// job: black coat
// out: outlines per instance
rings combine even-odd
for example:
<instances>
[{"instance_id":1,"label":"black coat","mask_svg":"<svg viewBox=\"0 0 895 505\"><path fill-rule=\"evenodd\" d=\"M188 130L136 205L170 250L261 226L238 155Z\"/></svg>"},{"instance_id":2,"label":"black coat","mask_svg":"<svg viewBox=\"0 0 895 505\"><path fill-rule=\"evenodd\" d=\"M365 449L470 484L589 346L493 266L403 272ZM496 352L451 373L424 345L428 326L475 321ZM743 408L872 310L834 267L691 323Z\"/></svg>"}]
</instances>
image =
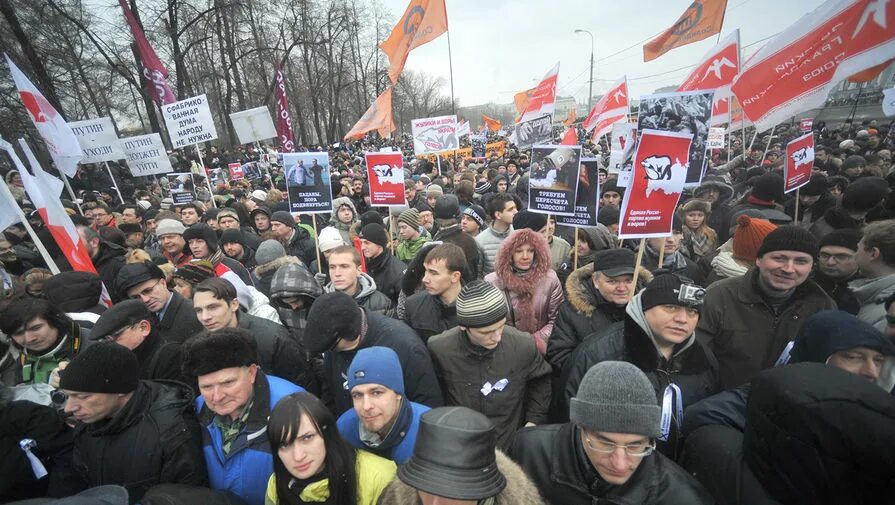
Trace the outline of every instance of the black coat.
<instances>
[{"instance_id":1,"label":"black coat","mask_svg":"<svg viewBox=\"0 0 895 505\"><path fill-rule=\"evenodd\" d=\"M396 305L401 289L401 282L407 265L395 257L388 253L388 251L383 251L378 257L366 260L367 273L372 277L376 285L376 289L385 295Z\"/></svg>"},{"instance_id":2,"label":"black coat","mask_svg":"<svg viewBox=\"0 0 895 505\"><path fill-rule=\"evenodd\" d=\"M184 298L175 291L171 291L171 299L165 312L164 318L160 320L157 326L160 337L164 340L168 342L182 343L194 335L204 330L204 328L198 319L192 305L192 301Z\"/></svg>"},{"instance_id":3,"label":"black coat","mask_svg":"<svg viewBox=\"0 0 895 505\"><path fill-rule=\"evenodd\" d=\"M124 299L116 289L113 289L119 270L125 265L125 257L127 250L117 245L104 241L100 241L99 249L96 257L92 259L94 265L105 286L107 287L112 300L115 303Z\"/></svg>"},{"instance_id":4,"label":"black coat","mask_svg":"<svg viewBox=\"0 0 895 505\"><path fill-rule=\"evenodd\" d=\"M684 408L718 392L720 384L717 360L709 349L693 337L690 345L682 350L677 345L670 361L661 355L646 332L631 317L626 315L624 322L596 335L588 337L570 359L564 378L564 392L561 413L568 415L569 400L574 397L584 376L591 366L604 361L625 361L633 364L645 373L653 386L657 396L657 403L661 406L664 392L667 386L674 382L681 390ZM672 425L668 441L658 441L658 450L675 460L680 449L680 426L682 422L672 408Z\"/></svg>"},{"instance_id":5,"label":"black coat","mask_svg":"<svg viewBox=\"0 0 895 505\"><path fill-rule=\"evenodd\" d=\"M168 380L181 382L185 384L192 384L193 380L186 378L182 373L180 365L181 359L181 343L165 342L154 327L142 344L136 347L133 351L138 360L140 368L140 380Z\"/></svg>"},{"instance_id":6,"label":"black coat","mask_svg":"<svg viewBox=\"0 0 895 505\"><path fill-rule=\"evenodd\" d=\"M307 230L297 224L294 228L294 233L291 239L285 247L287 255L296 257L302 260L305 265L310 265L316 258L316 243Z\"/></svg>"},{"instance_id":7,"label":"black coat","mask_svg":"<svg viewBox=\"0 0 895 505\"><path fill-rule=\"evenodd\" d=\"M426 292L421 292L408 297L405 302L404 322L414 330L425 343L432 336L457 326L456 305L445 306L439 296L430 295Z\"/></svg>"},{"instance_id":8,"label":"black coat","mask_svg":"<svg viewBox=\"0 0 895 505\"><path fill-rule=\"evenodd\" d=\"M673 462L657 451L644 458L635 472L624 485L610 485L601 478L587 458L580 437L580 429L569 423L557 425L548 425L522 429L516 434L510 456L517 461L548 503L554 505L593 505L597 504L642 505L696 505L713 503L712 499L699 483Z\"/></svg>"},{"instance_id":9,"label":"black coat","mask_svg":"<svg viewBox=\"0 0 895 505\"><path fill-rule=\"evenodd\" d=\"M358 350L374 346L381 346L390 348L396 352L402 367L405 390L405 396L408 400L434 408L442 406L444 402L441 389L427 347L413 331L402 322L385 316L363 310L369 327L358 348L350 351L325 352L323 368L323 395L328 404L333 404L331 410L339 416L354 405L349 393L344 386L348 368Z\"/></svg>"},{"instance_id":10,"label":"black coat","mask_svg":"<svg viewBox=\"0 0 895 505\"><path fill-rule=\"evenodd\" d=\"M76 470L89 487L104 485L121 485L127 489L131 503L136 503L150 487L163 483L178 483L207 486L208 480L202 448L201 430L195 410L192 392L187 388L178 384L141 381L133 396L118 414L111 419L89 424L80 424L75 428L73 457Z\"/></svg>"},{"instance_id":11,"label":"black coat","mask_svg":"<svg viewBox=\"0 0 895 505\"><path fill-rule=\"evenodd\" d=\"M305 388L312 386L316 383L310 374L307 361L298 344L292 337L286 327L281 324L240 311L238 315L238 327L248 330L253 336L257 344L259 362L258 364L265 373L284 379Z\"/></svg>"}]
</instances>

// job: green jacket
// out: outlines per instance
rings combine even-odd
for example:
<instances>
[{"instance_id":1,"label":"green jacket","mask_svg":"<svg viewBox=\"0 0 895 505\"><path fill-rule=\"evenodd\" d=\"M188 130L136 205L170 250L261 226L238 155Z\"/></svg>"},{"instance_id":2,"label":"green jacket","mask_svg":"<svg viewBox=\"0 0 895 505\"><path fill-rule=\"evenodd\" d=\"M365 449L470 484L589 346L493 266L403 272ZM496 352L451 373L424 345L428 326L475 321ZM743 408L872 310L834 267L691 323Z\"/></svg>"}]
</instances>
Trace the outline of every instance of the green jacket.
<instances>
[{"instance_id":1,"label":"green jacket","mask_svg":"<svg viewBox=\"0 0 895 505\"><path fill-rule=\"evenodd\" d=\"M432 240L429 232L424 230L422 234L417 238L413 240L401 240L398 245L396 251L397 258L406 263L409 263L416 255L424 245Z\"/></svg>"}]
</instances>

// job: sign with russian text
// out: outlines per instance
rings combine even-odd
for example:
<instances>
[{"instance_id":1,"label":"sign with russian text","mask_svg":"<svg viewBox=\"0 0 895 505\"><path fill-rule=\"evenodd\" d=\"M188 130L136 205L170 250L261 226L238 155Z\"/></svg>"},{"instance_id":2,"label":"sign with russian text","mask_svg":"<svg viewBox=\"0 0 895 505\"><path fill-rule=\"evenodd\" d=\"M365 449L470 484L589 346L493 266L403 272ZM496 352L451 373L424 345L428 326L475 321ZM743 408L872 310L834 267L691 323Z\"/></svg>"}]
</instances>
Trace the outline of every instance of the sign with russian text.
<instances>
[{"instance_id":1,"label":"sign with russian text","mask_svg":"<svg viewBox=\"0 0 895 505\"><path fill-rule=\"evenodd\" d=\"M422 154L437 153L459 148L458 128L456 115L411 120L412 133L414 148L414 153L418 155Z\"/></svg>"},{"instance_id":2,"label":"sign with russian text","mask_svg":"<svg viewBox=\"0 0 895 505\"><path fill-rule=\"evenodd\" d=\"M557 215L556 224L578 227L587 226L597 226L600 193L598 168L600 164L596 158L583 158L579 170L577 194L575 206L575 213L571 216L565 216Z\"/></svg>"},{"instance_id":3,"label":"sign with russian text","mask_svg":"<svg viewBox=\"0 0 895 505\"><path fill-rule=\"evenodd\" d=\"M161 106L173 148L180 148L216 139L218 137L206 96L206 94L197 96L169 104L160 105Z\"/></svg>"},{"instance_id":4,"label":"sign with russian text","mask_svg":"<svg viewBox=\"0 0 895 505\"><path fill-rule=\"evenodd\" d=\"M332 193L329 155L325 152L302 152L300 153L283 153L283 164L286 176L287 189L290 213L332 213Z\"/></svg>"},{"instance_id":5,"label":"sign with russian text","mask_svg":"<svg viewBox=\"0 0 895 505\"><path fill-rule=\"evenodd\" d=\"M404 180L403 155L398 151L397 153L364 153L367 167L367 173L370 189L371 206L402 206L407 204L404 191Z\"/></svg>"},{"instance_id":6,"label":"sign with russian text","mask_svg":"<svg viewBox=\"0 0 895 505\"><path fill-rule=\"evenodd\" d=\"M581 146L559 145L541 145L532 147L531 160L529 174L529 210L542 213L571 216L575 214L579 177L581 153Z\"/></svg>"},{"instance_id":7,"label":"sign with russian text","mask_svg":"<svg viewBox=\"0 0 895 505\"><path fill-rule=\"evenodd\" d=\"M715 149L724 148L725 144L724 140L725 138L725 129L712 127L713 128L709 128L707 140L706 147L710 149Z\"/></svg>"},{"instance_id":8,"label":"sign with russian text","mask_svg":"<svg viewBox=\"0 0 895 505\"><path fill-rule=\"evenodd\" d=\"M809 182L815 158L813 133L808 133L788 143L786 149L786 158L784 166L784 192L787 193L796 190Z\"/></svg>"},{"instance_id":9,"label":"sign with russian text","mask_svg":"<svg viewBox=\"0 0 895 505\"><path fill-rule=\"evenodd\" d=\"M125 158L125 154L121 147L111 119L107 117L91 119L69 123L70 126L82 149L84 156L79 163L97 163L105 161L117 161Z\"/></svg>"},{"instance_id":10,"label":"sign with russian text","mask_svg":"<svg viewBox=\"0 0 895 505\"><path fill-rule=\"evenodd\" d=\"M120 139L120 145L124 153L128 168L134 177L162 174L172 172L173 168L160 135L156 133Z\"/></svg>"}]
</instances>

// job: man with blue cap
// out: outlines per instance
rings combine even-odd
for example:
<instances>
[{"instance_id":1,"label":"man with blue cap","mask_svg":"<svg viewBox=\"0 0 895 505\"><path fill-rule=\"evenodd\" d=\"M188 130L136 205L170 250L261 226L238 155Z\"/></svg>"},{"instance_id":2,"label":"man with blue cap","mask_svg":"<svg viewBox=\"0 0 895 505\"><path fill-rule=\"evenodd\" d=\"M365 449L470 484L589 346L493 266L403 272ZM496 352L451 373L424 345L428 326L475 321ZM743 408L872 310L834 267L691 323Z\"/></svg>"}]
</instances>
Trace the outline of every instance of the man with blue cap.
<instances>
[{"instance_id":1,"label":"man with blue cap","mask_svg":"<svg viewBox=\"0 0 895 505\"><path fill-rule=\"evenodd\" d=\"M412 455L419 427L420 416L431 408L409 400L405 397L403 374L398 355L390 348L377 346L359 350L348 368L347 385L354 407L346 411L336 422L342 436L354 447L372 452L401 464L407 461Z\"/></svg>"}]
</instances>

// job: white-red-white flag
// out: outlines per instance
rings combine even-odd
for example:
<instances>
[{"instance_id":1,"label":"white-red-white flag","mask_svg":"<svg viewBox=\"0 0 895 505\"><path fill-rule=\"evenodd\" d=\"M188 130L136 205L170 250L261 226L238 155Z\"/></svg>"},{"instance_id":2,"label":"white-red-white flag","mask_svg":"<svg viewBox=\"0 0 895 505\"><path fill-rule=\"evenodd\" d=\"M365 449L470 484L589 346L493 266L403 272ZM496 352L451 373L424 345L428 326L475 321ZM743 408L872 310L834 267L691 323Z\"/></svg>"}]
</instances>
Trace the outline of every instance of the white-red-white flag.
<instances>
[{"instance_id":1,"label":"white-red-white flag","mask_svg":"<svg viewBox=\"0 0 895 505\"><path fill-rule=\"evenodd\" d=\"M592 109L583 123L585 130L589 131L593 130L593 138L598 138L610 132L613 124L620 121L626 121L629 110L628 88L627 87L626 76L621 76L603 96Z\"/></svg>"},{"instance_id":2,"label":"white-red-white flag","mask_svg":"<svg viewBox=\"0 0 895 505\"><path fill-rule=\"evenodd\" d=\"M4 54L13 79L23 103L58 169L67 176L74 177L77 172L77 164L83 157L83 152L77 138L65 120L17 66L12 61L8 55Z\"/></svg>"},{"instance_id":3,"label":"white-red-white flag","mask_svg":"<svg viewBox=\"0 0 895 505\"><path fill-rule=\"evenodd\" d=\"M852 75L885 62L895 54L895 0L829 0L818 8L804 16L769 42L748 60L732 86L732 90L739 100L747 117L754 122L759 131L764 131L797 114L822 106L833 86Z\"/></svg>"},{"instance_id":4,"label":"white-red-white flag","mask_svg":"<svg viewBox=\"0 0 895 505\"><path fill-rule=\"evenodd\" d=\"M573 126L568 128L567 129L560 143L562 145L578 145L577 128Z\"/></svg>"},{"instance_id":5,"label":"white-red-white flag","mask_svg":"<svg viewBox=\"0 0 895 505\"><path fill-rule=\"evenodd\" d=\"M517 122L522 122L547 115L553 115L555 111L556 91L556 87L560 63L558 61L554 68L550 70L544 78L533 91L531 95L524 111Z\"/></svg>"},{"instance_id":6,"label":"white-red-white flag","mask_svg":"<svg viewBox=\"0 0 895 505\"><path fill-rule=\"evenodd\" d=\"M737 29L726 37L708 52L700 61L694 70L683 82L677 91L694 91L714 89L715 93L712 106L712 115L710 121L710 126L729 122L729 107L730 87L740 68L740 43L739 30Z\"/></svg>"}]
</instances>

